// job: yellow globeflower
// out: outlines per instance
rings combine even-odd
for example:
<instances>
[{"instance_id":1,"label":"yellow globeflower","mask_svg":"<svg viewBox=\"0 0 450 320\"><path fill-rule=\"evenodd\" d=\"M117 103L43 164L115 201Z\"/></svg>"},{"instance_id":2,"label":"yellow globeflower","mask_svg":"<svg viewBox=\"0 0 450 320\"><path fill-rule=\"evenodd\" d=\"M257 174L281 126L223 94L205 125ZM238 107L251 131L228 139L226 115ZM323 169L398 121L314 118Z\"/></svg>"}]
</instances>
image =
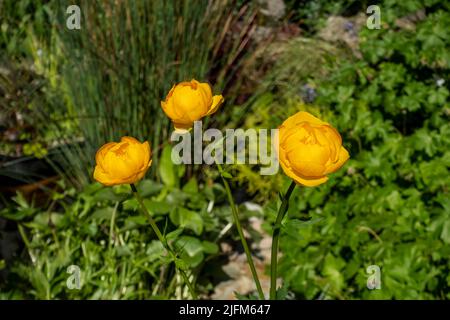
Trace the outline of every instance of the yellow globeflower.
<instances>
[{"instance_id":1,"label":"yellow globeflower","mask_svg":"<svg viewBox=\"0 0 450 320\"><path fill-rule=\"evenodd\" d=\"M298 184L306 186L316 186L328 181L327 175L336 171L349 159L349 154L343 146L341 137L337 130L327 123L306 112L299 112L285 120L279 128L279 156L280 164L284 172Z\"/></svg>"},{"instance_id":2,"label":"yellow globeflower","mask_svg":"<svg viewBox=\"0 0 450 320\"><path fill-rule=\"evenodd\" d=\"M111 142L104 145L96 152L96 166L94 172L94 179L107 186L123 184L131 184L136 182L143 178L152 163L150 146L148 142L141 143L133 137L122 137L120 142Z\"/></svg>"},{"instance_id":3,"label":"yellow globeflower","mask_svg":"<svg viewBox=\"0 0 450 320\"><path fill-rule=\"evenodd\" d=\"M181 131L189 130L193 126L193 122L199 120L205 116L213 114L224 101L222 95L217 95L213 96L211 88L208 83L201 83L193 79L189 82L182 82L172 87L165 100L161 102L162 109L165 113L172 121L176 130Z\"/></svg>"}]
</instances>

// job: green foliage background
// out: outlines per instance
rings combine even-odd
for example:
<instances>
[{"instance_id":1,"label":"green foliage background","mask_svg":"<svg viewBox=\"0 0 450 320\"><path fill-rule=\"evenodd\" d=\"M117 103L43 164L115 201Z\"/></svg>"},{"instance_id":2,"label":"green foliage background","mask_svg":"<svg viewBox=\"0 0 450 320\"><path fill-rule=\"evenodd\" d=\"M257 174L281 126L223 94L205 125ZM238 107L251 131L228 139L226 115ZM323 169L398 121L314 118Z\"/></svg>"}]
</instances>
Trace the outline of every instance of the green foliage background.
<instances>
[{"instance_id":1,"label":"green foliage background","mask_svg":"<svg viewBox=\"0 0 450 320\"><path fill-rule=\"evenodd\" d=\"M292 196L288 216L283 223L281 246L280 274L284 284L279 296L300 299L450 299L450 202L448 197L450 157L449 94L450 46L450 21L449 4L437 1L386 1L380 2L382 25L381 30L369 30L363 26L358 36L360 54L356 55L343 45L330 44L315 34L325 23L328 13L338 14L351 7L351 13L365 11L366 3L318 1L305 5L296 1L285 1L296 19L308 24L305 35L274 44L255 57L244 72L251 72L262 63L268 70L245 105L238 105L236 96L231 95L218 124L228 127L275 128L287 117L300 110L306 110L326 120L339 130L351 158L344 168L332 176L326 184L316 188L297 187ZM67 181L62 181L43 208L34 205L19 195L0 212L1 216L18 224L25 246L21 256L8 265L0 259L0 269L8 269L8 278L0 286L0 298L39 298L137 299L187 297L174 270L162 268L166 261L161 248L145 223L126 187L103 188L97 184L87 184L75 190ZM156 179L143 181L140 185L147 206L178 249L183 261L189 266L201 292L206 295L214 291L211 273L219 273L222 256L217 245L220 241L236 241L234 229L227 229L232 217L214 168L192 172L189 168L174 166L166 159L171 152L162 138L158 143L162 159L154 167ZM289 182L281 173L275 176L261 176L250 166L232 166L234 189L245 187L252 200L262 205L266 231L270 234L279 203L277 193L286 189ZM23 32L14 32L15 20L2 29L2 49L5 56L28 56L29 45L14 51L12 42L23 38ZM66 286L66 267L75 263L83 270L82 291L69 291ZM368 290L366 267L377 264L381 270L381 290ZM83 99L95 105L95 98L66 94L49 85L48 102L62 95L71 107L73 97ZM45 10L31 20L37 25L34 34L45 39ZM203 76L213 63L206 58L192 67ZM249 217L263 215L241 207L241 218L245 224ZM399 26L397 19L409 17L410 29ZM313 90L315 99L305 98L305 85ZM414 20L411 16L422 9L425 15L423 19ZM164 81L154 90L163 92L170 83ZM247 226L255 243L261 237ZM55 81L55 69L53 73L45 73L49 82ZM137 90L130 97L145 100ZM205 54L215 43L210 43L200 51ZM124 105L127 95L116 94ZM85 78L96 79L98 69ZM93 130L92 123L81 129ZM179 70L183 76L191 68ZM34 38L24 31L30 43ZM84 84L86 90L95 88ZM163 137L167 131L158 131Z\"/></svg>"}]
</instances>

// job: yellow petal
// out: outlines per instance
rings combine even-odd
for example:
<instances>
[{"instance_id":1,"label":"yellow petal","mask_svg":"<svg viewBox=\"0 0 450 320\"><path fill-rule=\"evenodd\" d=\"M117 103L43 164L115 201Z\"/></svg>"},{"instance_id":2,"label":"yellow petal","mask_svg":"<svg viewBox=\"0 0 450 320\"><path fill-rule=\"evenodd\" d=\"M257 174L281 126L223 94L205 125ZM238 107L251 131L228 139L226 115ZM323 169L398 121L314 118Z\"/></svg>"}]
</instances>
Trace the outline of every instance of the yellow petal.
<instances>
[{"instance_id":1,"label":"yellow petal","mask_svg":"<svg viewBox=\"0 0 450 320\"><path fill-rule=\"evenodd\" d=\"M329 179L326 176L318 178L309 178L303 177L297 173L296 173L288 166L284 163L285 162L280 161L280 164L282 168L286 175L293 179L296 183L301 185L311 187L319 185L324 183Z\"/></svg>"},{"instance_id":2,"label":"yellow petal","mask_svg":"<svg viewBox=\"0 0 450 320\"><path fill-rule=\"evenodd\" d=\"M125 136L121 138L121 142L127 142L133 144L141 144L138 140L133 137L127 136Z\"/></svg>"},{"instance_id":3,"label":"yellow petal","mask_svg":"<svg viewBox=\"0 0 450 320\"><path fill-rule=\"evenodd\" d=\"M171 120L175 120L179 119L179 117L177 113L176 113L172 103L170 99L167 101L161 101L161 106L164 112Z\"/></svg>"},{"instance_id":4,"label":"yellow petal","mask_svg":"<svg viewBox=\"0 0 450 320\"><path fill-rule=\"evenodd\" d=\"M200 83L196 82L198 83L198 88L202 93L204 97L204 101L206 105L210 105L212 101L212 93L211 86L207 83Z\"/></svg>"},{"instance_id":5,"label":"yellow petal","mask_svg":"<svg viewBox=\"0 0 450 320\"><path fill-rule=\"evenodd\" d=\"M280 151L279 149L279 156L280 164L282 168L286 175L293 179L296 183L304 186L308 186L310 187L319 185L325 183L328 179L329 178L325 176L323 177L317 177L311 178L305 177L298 173L299 172L294 171L286 157L285 151L281 149Z\"/></svg>"},{"instance_id":6,"label":"yellow petal","mask_svg":"<svg viewBox=\"0 0 450 320\"><path fill-rule=\"evenodd\" d=\"M145 175L147 173L147 169L150 167L151 163L151 160L149 164L146 169L144 169L139 172L135 177L135 179L133 183L138 181L142 179Z\"/></svg>"},{"instance_id":7,"label":"yellow petal","mask_svg":"<svg viewBox=\"0 0 450 320\"><path fill-rule=\"evenodd\" d=\"M210 115L216 112L220 106L224 101L224 99L222 95L214 95L212 99L212 104L210 108L206 114L206 115Z\"/></svg>"},{"instance_id":8,"label":"yellow petal","mask_svg":"<svg viewBox=\"0 0 450 320\"><path fill-rule=\"evenodd\" d=\"M343 165L350 157L348 151L343 147L341 147L339 152L339 156L337 161L328 165L326 170L325 173L326 174L332 173L336 171L343 166Z\"/></svg>"},{"instance_id":9,"label":"yellow petal","mask_svg":"<svg viewBox=\"0 0 450 320\"><path fill-rule=\"evenodd\" d=\"M318 144L305 144L299 141L295 141L295 135L290 139L288 139L284 146L283 146L287 153L291 163L304 162L312 162L324 165L329 161L330 155L330 150L327 146L323 146ZM290 144L289 141L293 141Z\"/></svg>"},{"instance_id":10,"label":"yellow petal","mask_svg":"<svg viewBox=\"0 0 450 320\"><path fill-rule=\"evenodd\" d=\"M146 168L150 167L152 161L151 160L151 150L150 145L148 141L145 141L144 143L139 146L141 147L143 154L143 167Z\"/></svg>"},{"instance_id":11,"label":"yellow petal","mask_svg":"<svg viewBox=\"0 0 450 320\"><path fill-rule=\"evenodd\" d=\"M146 167L138 171L134 172L133 173L131 176L124 178L121 180L121 184L129 184L134 183L142 179L145 175L148 170L149 166ZM150 163L151 165L151 162Z\"/></svg>"},{"instance_id":12,"label":"yellow petal","mask_svg":"<svg viewBox=\"0 0 450 320\"><path fill-rule=\"evenodd\" d=\"M127 147L125 157L124 155L123 159L127 164L130 168L132 172L136 172L140 170L148 164L149 158L149 157L142 144L138 143L139 144L131 144Z\"/></svg>"},{"instance_id":13,"label":"yellow petal","mask_svg":"<svg viewBox=\"0 0 450 320\"><path fill-rule=\"evenodd\" d=\"M201 119L207 112L209 106L205 104L205 101L201 92L197 90L192 89L191 86L177 86L174 91L172 98L172 102L174 107L174 112L178 115L178 119L173 120L194 121Z\"/></svg>"},{"instance_id":14,"label":"yellow petal","mask_svg":"<svg viewBox=\"0 0 450 320\"><path fill-rule=\"evenodd\" d=\"M102 166L103 160L107 152L118 143L114 142L109 142L102 146L97 152L95 158L97 166L98 165Z\"/></svg>"},{"instance_id":15,"label":"yellow petal","mask_svg":"<svg viewBox=\"0 0 450 320\"><path fill-rule=\"evenodd\" d=\"M121 138L121 142L117 143L110 143L104 146L98 151L96 156L99 162L94 169L94 179L107 186L133 183L143 178L151 165L151 149L148 141L140 143L136 138L126 136Z\"/></svg>"},{"instance_id":16,"label":"yellow petal","mask_svg":"<svg viewBox=\"0 0 450 320\"><path fill-rule=\"evenodd\" d=\"M282 126L291 127L292 127L302 122L308 122L315 125L324 125L328 123L322 121L309 113L307 112L301 111L290 117L283 122Z\"/></svg>"},{"instance_id":17,"label":"yellow petal","mask_svg":"<svg viewBox=\"0 0 450 320\"><path fill-rule=\"evenodd\" d=\"M104 165L105 171L112 177L119 180L124 179L132 175L137 169L135 165L130 165L130 161L127 158L125 154L125 149L127 146L125 142L120 142L107 153L104 159Z\"/></svg>"},{"instance_id":18,"label":"yellow petal","mask_svg":"<svg viewBox=\"0 0 450 320\"><path fill-rule=\"evenodd\" d=\"M101 183L106 186L109 186L114 185L114 180L110 178L110 177L98 164L96 167L95 165L94 173L93 175L95 180Z\"/></svg>"},{"instance_id":19,"label":"yellow petal","mask_svg":"<svg viewBox=\"0 0 450 320\"><path fill-rule=\"evenodd\" d=\"M326 143L329 148L331 152L330 158L331 157L332 158L332 162L336 162L338 159L339 155L339 151L342 145L342 139L338 131L334 128L328 125L322 127L322 132L326 137Z\"/></svg>"},{"instance_id":20,"label":"yellow petal","mask_svg":"<svg viewBox=\"0 0 450 320\"><path fill-rule=\"evenodd\" d=\"M294 180L297 184L309 187L314 187L324 183L328 181L328 177L325 176L325 177L314 179L309 179L303 178L299 176L295 176L297 177L293 178Z\"/></svg>"},{"instance_id":21,"label":"yellow petal","mask_svg":"<svg viewBox=\"0 0 450 320\"><path fill-rule=\"evenodd\" d=\"M323 177L326 169L326 167L322 164L312 161L290 161L290 165L292 169L296 174L301 176L305 178L312 178L314 179Z\"/></svg>"}]
</instances>

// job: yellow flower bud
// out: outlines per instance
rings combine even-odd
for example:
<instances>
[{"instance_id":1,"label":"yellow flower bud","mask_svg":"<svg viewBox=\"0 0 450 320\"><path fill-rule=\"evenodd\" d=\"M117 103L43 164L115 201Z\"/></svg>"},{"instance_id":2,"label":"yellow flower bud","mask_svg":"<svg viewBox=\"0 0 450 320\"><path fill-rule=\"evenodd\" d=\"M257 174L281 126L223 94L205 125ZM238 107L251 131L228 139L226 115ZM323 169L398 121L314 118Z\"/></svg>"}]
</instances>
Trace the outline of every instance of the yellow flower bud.
<instances>
[{"instance_id":1,"label":"yellow flower bud","mask_svg":"<svg viewBox=\"0 0 450 320\"><path fill-rule=\"evenodd\" d=\"M162 109L165 113L172 121L176 130L181 131L185 131L193 127L193 122L199 120L205 116L212 114L217 111L218 107L224 102L222 95L217 95L213 96L210 85L207 83L201 83L193 79L189 82L182 82L174 86L167 95L165 101L161 102Z\"/></svg>"},{"instance_id":2,"label":"yellow flower bud","mask_svg":"<svg viewBox=\"0 0 450 320\"><path fill-rule=\"evenodd\" d=\"M346 149L342 145L342 140L340 134L329 124L320 120L307 112L299 112L285 120L279 128L279 156L280 164L284 172L298 184L306 186L316 186L326 182L328 179L327 175L336 171L349 159L349 155Z\"/></svg>"},{"instance_id":3,"label":"yellow flower bud","mask_svg":"<svg viewBox=\"0 0 450 320\"><path fill-rule=\"evenodd\" d=\"M96 166L94 172L94 179L107 186L123 184L132 184L142 179L152 163L150 146L148 142L141 143L133 137L122 137L120 142L111 142L104 145L96 152Z\"/></svg>"}]
</instances>

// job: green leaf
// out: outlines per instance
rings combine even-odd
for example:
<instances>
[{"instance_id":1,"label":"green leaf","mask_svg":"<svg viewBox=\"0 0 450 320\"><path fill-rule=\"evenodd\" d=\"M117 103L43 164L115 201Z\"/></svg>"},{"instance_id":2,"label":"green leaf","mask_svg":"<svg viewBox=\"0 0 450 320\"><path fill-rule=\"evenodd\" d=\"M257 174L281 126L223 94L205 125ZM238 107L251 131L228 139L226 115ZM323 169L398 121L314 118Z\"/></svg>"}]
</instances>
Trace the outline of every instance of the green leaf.
<instances>
[{"instance_id":1,"label":"green leaf","mask_svg":"<svg viewBox=\"0 0 450 320\"><path fill-rule=\"evenodd\" d=\"M178 268L182 270L188 270L189 268L188 264L187 263L187 262L182 259L177 258L175 261L175 263L177 267Z\"/></svg>"},{"instance_id":2,"label":"green leaf","mask_svg":"<svg viewBox=\"0 0 450 320\"><path fill-rule=\"evenodd\" d=\"M197 238L189 236L182 236L177 240L175 244L178 249L186 253L191 257L193 257L198 254L202 252L203 252L203 246L200 240Z\"/></svg>"},{"instance_id":3,"label":"green leaf","mask_svg":"<svg viewBox=\"0 0 450 320\"><path fill-rule=\"evenodd\" d=\"M203 220L199 214L193 211L183 208L177 208L170 213L170 218L173 223L178 226L183 228L187 228L192 230L198 235L202 234L203 228Z\"/></svg>"},{"instance_id":4,"label":"green leaf","mask_svg":"<svg viewBox=\"0 0 450 320\"><path fill-rule=\"evenodd\" d=\"M233 292L237 300L257 300L259 299L258 295L254 294L250 294L246 295L241 294L236 291Z\"/></svg>"},{"instance_id":5,"label":"green leaf","mask_svg":"<svg viewBox=\"0 0 450 320\"><path fill-rule=\"evenodd\" d=\"M83 190L83 195L92 195L96 193L98 191L105 188L103 185L97 182L96 183L90 184L86 186L85 187ZM109 188L108 186L107 188Z\"/></svg>"},{"instance_id":6,"label":"green leaf","mask_svg":"<svg viewBox=\"0 0 450 320\"><path fill-rule=\"evenodd\" d=\"M345 262L340 258L336 258L332 255L331 254L327 254L325 258L324 266L322 272L324 276L326 276L335 289L339 290L343 287L344 283L344 277L342 273L340 271L345 264Z\"/></svg>"},{"instance_id":7,"label":"green leaf","mask_svg":"<svg viewBox=\"0 0 450 320\"><path fill-rule=\"evenodd\" d=\"M31 216L35 214L36 210L32 208L24 208L18 207L20 208L4 208L6 209L0 211L0 216L10 220L16 221L20 221L27 217Z\"/></svg>"},{"instance_id":8,"label":"green leaf","mask_svg":"<svg viewBox=\"0 0 450 320\"><path fill-rule=\"evenodd\" d=\"M155 214L166 214L170 212L171 208L171 206L167 203L164 201L157 201L146 199L143 200L145 207L149 210L152 215Z\"/></svg>"},{"instance_id":9,"label":"green leaf","mask_svg":"<svg viewBox=\"0 0 450 320\"><path fill-rule=\"evenodd\" d=\"M105 207L107 208L103 208L95 210L93 214L92 214L90 218L93 219L101 221L106 220L110 220L112 216L114 209L115 208L109 207Z\"/></svg>"},{"instance_id":10,"label":"green leaf","mask_svg":"<svg viewBox=\"0 0 450 320\"><path fill-rule=\"evenodd\" d=\"M132 199L128 199L123 202L123 209L128 211L137 211L139 209L139 205L138 201L134 198L130 198Z\"/></svg>"},{"instance_id":11,"label":"green leaf","mask_svg":"<svg viewBox=\"0 0 450 320\"><path fill-rule=\"evenodd\" d=\"M223 171L221 173L222 177L229 179L232 179L233 178L231 174L229 172Z\"/></svg>"},{"instance_id":12,"label":"green leaf","mask_svg":"<svg viewBox=\"0 0 450 320\"><path fill-rule=\"evenodd\" d=\"M304 236L306 230L304 230L308 228L324 219L322 218L313 218L313 219L306 221L304 221L296 219L290 219L285 222L282 226L282 230L287 234L292 237L302 239Z\"/></svg>"},{"instance_id":13,"label":"green leaf","mask_svg":"<svg viewBox=\"0 0 450 320\"><path fill-rule=\"evenodd\" d=\"M161 179L166 186L170 187L174 187L178 185L178 177L174 163L172 161L171 156L172 148L170 145L166 145L163 150L159 164L159 172Z\"/></svg>"},{"instance_id":14,"label":"green leaf","mask_svg":"<svg viewBox=\"0 0 450 320\"><path fill-rule=\"evenodd\" d=\"M182 191L183 191L187 193L198 193L198 186L197 181L195 177L193 177L183 186Z\"/></svg>"},{"instance_id":15,"label":"green leaf","mask_svg":"<svg viewBox=\"0 0 450 320\"><path fill-rule=\"evenodd\" d=\"M285 281L285 283L283 283L282 287L278 288L276 292L277 300L285 300L287 298L288 292L288 285Z\"/></svg>"},{"instance_id":16,"label":"green leaf","mask_svg":"<svg viewBox=\"0 0 450 320\"><path fill-rule=\"evenodd\" d=\"M119 257L127 256L131 256L132 254L132 252L129 247L125 244L124 245L116 247L116 251Z\"/></svg>"},{"instance_id":17,"label":"green leaf","mask_svg":"<svg viewBox=\"0 0 450 320\"><path fill-rule=\"evenodd\" d=\"M57 227L61 226L64 222L64 215L52 212L52 213L47 212L43 212L43 213L38 214L34 217L33 222L28 223L28 225L32 225L36 227L47 228L49 227L50 223Z\"/></svg>"},{"instance_id":18,"label":"green leaf","mask_svg":"<svg viewBox=\"0 0 450 320\"><path fill-rule=\"evenodd\" d=\"M448 220L446 220L443 225L441 234L440 236L444 243L449 244L450 244L450 221Z\"/></svg>"},{"instance_id":19,"label":"green leaf","mask_svg":"<svg viewBox=\"0 0 450 320\"><path fill-rule=\"evenodd\" d=\"M176 246L182 253L181 257L183 261L192 267L196 267L203 261L204 257L203 248L202 244L199 239L193 237L185 236L181 236L175 243Z\"/></svg>"},{"instance_id":20,"label":"green leaf","mask_svg":"<svg viewBox=\"0 0 450 320\"><path fill-rule=\"evenodd\" d=\"M17 192L17 195L12 199L20 206L18 207L24 208L28 208L30 207L24 196L21 192Z\"/></svg>"},{"instance_id":21,"label":"green leaf","mask_svg":"<svg viewBox=\"0 0 450 320\"><path fill-rule=\"evenodd\" d=\"M165 251L165 250L162 244L159 240L152 240L147 247L146 252L145 252L149 261L155 260L160 258L164 255Z\"/></svg>"},{"instance_id":22,"label":"green leaf","mask_svg":"<svg viewBox=\"0 0 450 320\"><path fill-rule=\"evenodd\" d=\"M169 240L175 240L181 235L184 230L183 228L179 228L175 230L166 234L166 239Z\"/></svg>"},{"instance_id":23,"label":"green leaf","mask_svg":"<svg viewBox=\"0 0 450 320\"><path fill-rule=\"evenodd\" d=\"M90 236L95 236L97 234L98 228L97 224L94 222L89 223L91 224L84 224L82 228L84 232Z\"/></svg>"},{"instance_id":24,"label":"green leaf","mask_svg":"<svg viewBox=\"0 0 450 320\"><path fill-rule=\"evenodd\" d=\"M138 191L142 198L153 196L157 194L163 189L163 185L152 180L147 179L140 182L139 183L137 187Z\"/></svg>"},{"instance_id":25,"label":"green leaf","mask_svg":"<svg viewBox=\"0 0 450 320\"><path fill-rule=\"evenodd\" d=\"M126 222L127 224L131 223L132 224L143 225L147 225L148 223L148 222L145 216L140 215L138 216L131 216L127 217Z\"/></svg>"},{"instance_id":26,"label":"green leaf","mask_svg":"<svg viewBox=\"0 0 450 320\"><path fill-rule=\"evenodd\" d=\"M219 249L218 245L215 243L208 241L207 242L206 240L202 242L203 250L206 253L210 254L214 254L218 253Z\"/></svg>"}]
</instances>

